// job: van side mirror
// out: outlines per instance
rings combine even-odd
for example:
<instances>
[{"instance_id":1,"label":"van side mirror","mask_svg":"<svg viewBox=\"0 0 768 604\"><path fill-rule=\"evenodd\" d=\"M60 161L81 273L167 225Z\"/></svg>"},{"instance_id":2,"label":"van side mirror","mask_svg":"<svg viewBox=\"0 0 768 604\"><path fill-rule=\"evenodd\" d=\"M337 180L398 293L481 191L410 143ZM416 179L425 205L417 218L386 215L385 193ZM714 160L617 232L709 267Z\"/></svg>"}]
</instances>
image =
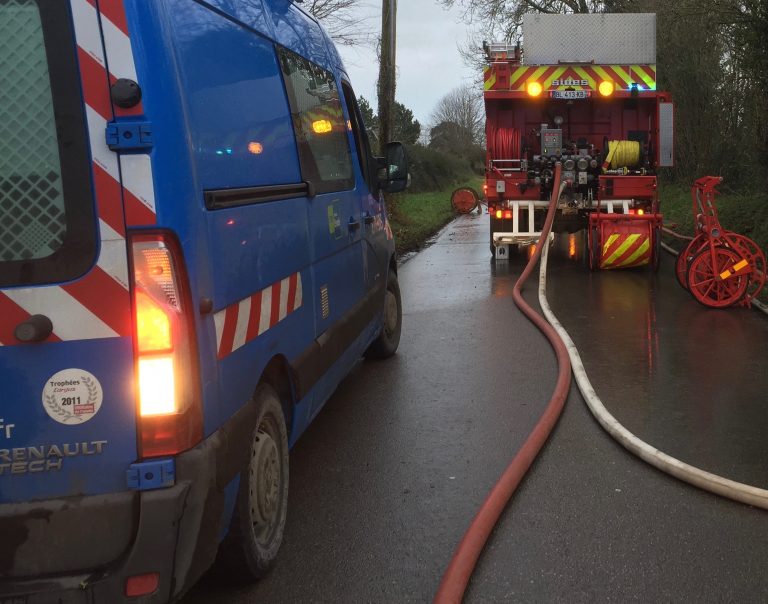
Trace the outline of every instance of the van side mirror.
<instances>
[{"instance_id":1,"label":"van side mirror","mask_svg":"<svg viewBox=\"0 0 768 604\"><path fill-rule=\"evenodd\" d=\"M391 193L401 192L406 189L410 182L410 176L408 172L408 165L407 156L404 145L399 142L391 142L387 144L384 158L377 158L378 166L378 174L379 186L385 191Z\"/></svg>"}]
</instances>

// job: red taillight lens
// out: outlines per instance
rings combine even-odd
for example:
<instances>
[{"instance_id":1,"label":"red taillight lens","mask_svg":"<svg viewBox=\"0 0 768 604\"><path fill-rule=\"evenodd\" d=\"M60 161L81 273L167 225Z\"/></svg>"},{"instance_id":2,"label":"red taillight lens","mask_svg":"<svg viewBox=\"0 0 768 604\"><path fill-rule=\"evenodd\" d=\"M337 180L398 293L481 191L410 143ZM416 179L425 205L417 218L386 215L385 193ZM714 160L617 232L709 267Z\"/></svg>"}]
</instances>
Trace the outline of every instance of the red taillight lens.
<instances>
[{"instance_id":1,"label":"red taillight lens","mask_svg":"<svg viewBox=\"0 0 768 604\"><path fill-rule=\"evenodd\" d=\"M160 576L159 573L147 573L147 574L131 576L126 579L125 586L125 597L136 597L148 595L153 593L158 589Z\"/></svg>"},{"instance_id":2,"label":"red taillight lens","mask_svg":"<svg viewBox=\"0 0 768 604\"><path fill-rule=\"evenodd\" d=\"M504 218L507 219L511 219L512 217L512 211L510 210L506 210L504 213Z\"/></svg>"},{"instance_id":3,"label":"red taillight lens","mask_svg":"<svg viewBox=\"0 0 768 604\"><path fill-rule=\"evenodd\" d=\"M181 252L174 238L168 232L131 234L130 241L133 268L131 282L134 299L134 312L139 443L141 458L176 454L197 444L202 439L202 415L198 379L194 319Z\"/></svg>"}]
</instances>

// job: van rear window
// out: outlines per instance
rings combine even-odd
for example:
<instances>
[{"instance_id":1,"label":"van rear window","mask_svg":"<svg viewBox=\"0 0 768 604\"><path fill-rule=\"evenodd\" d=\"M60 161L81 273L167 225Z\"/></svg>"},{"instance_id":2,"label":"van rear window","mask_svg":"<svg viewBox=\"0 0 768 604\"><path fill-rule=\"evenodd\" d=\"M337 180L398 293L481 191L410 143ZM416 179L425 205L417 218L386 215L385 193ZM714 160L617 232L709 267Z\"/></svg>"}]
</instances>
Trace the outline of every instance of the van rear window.
<instances>
[{"instance_id":1,"label":"van rear window","mask_svg":"<svg viewBox=\"0 0 768 604\"><path fill-rule=\"evenodd\" d=\"M93 261L96 247L94 214L84 122L74 42L67 3L60 0L0 0L0 286L25 285L70 280L84 273Z\"/></svg>"},{"instance_id":2,"label":"van rear window","mask_svg":"<svg viewBox=\"0 0 768 604\"><path fill-rule=\"evenodd\" d=\"M348 127L344 117L339 92L332 73L284 48L279 48L281 67L286 84L298 148L303 178L313 185L317 193L322 193L353 189L354 185L351 156L347 131Z\"/></svg>"}]
</instances>

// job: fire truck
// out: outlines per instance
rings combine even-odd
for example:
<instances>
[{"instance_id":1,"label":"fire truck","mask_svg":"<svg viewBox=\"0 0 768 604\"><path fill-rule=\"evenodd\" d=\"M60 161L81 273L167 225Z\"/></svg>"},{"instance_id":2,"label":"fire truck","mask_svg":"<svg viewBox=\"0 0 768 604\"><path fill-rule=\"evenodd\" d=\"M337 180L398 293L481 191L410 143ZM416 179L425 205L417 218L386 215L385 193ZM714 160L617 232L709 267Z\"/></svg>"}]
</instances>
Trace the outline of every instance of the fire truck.
<instances>
[{"instance_id":1,"label":"fire truck","mask_svg":"<svg viewBox=\"0 0 768 604\"><path fill-rule=\"evenodd\" d=\"M558 233L586 230L586 260L591 270L644 266L659 267L661 219L657 186L657 169L673 166L673 106L669 93L657 90L655 14L527 15L523 22L523 45L483 44L488 63L484 71L487 150L484 190L490 216L490 251L498 259L507 258L512 249L538 240L553 187L562 188L553 229ZM554 183L554 167L559 161L562 169L561 183Z\"/></svg>"}]
</instances>

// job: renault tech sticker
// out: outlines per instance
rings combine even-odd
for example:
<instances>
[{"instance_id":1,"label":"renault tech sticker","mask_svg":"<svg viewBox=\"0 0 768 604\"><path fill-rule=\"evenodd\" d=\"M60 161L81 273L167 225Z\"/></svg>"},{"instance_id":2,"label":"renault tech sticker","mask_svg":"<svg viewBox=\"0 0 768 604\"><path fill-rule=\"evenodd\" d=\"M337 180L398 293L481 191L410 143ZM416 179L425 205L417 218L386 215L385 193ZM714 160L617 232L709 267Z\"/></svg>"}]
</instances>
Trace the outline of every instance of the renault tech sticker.
<instances>
[{"instance_id":1,"label":"renault tech sticker","mask_svg":"<svg viewBox=\"0 0 768 604\"><path fill-rule=\"evenodd\" d=\"M48 379L44 387L42 395L42 403L48 415L57 422L67 425L78 425L86 422L96 415L100 408L103 398L103 393L101 385L96 377L87 371L75 368L70 368L58 372Z\"/></svg>"}]
</instances>

